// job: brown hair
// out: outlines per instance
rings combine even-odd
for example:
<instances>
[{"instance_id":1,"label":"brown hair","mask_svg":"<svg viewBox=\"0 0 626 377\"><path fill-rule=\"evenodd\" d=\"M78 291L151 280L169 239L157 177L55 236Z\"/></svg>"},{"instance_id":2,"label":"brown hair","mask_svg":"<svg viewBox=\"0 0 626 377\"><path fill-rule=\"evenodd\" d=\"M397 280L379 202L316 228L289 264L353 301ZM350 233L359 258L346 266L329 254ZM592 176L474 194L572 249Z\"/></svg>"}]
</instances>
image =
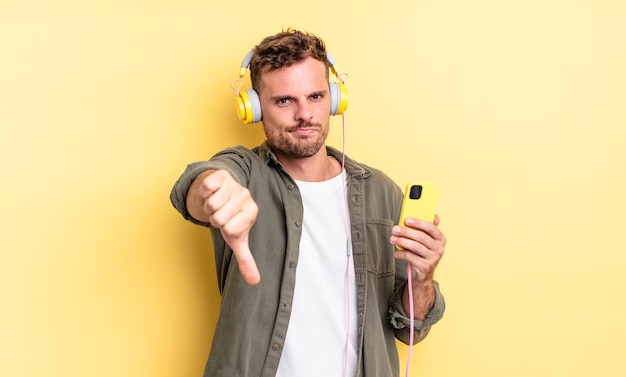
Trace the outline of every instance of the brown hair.
<instances>
[{"instance_id":1,"label":"brown hair","mask_svg":"<svg viewBox=\"0 0 626 377\"><path fill-rule=\"evenodd\" d=\"M324 42L318 37L312 34L296 30L290 28L274 35L266 37L259 45L255 46L253 56L250 65L250 75L253 88L258 92L262 89L261 80L261 74L285 67L286 67L310 57L323 62L326 66L326 74L328 79L329 65L326 54L326 50Z\"/></svg>"}]
</instances>

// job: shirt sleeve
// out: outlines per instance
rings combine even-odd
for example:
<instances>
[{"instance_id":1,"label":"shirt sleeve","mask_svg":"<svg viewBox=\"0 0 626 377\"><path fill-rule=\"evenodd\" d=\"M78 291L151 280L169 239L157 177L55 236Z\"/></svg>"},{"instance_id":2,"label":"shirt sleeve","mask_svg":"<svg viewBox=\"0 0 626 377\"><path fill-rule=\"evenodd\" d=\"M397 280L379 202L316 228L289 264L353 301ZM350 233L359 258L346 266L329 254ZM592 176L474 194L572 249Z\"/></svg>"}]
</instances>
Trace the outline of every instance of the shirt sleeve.
<instances>
[{"instance_id":1,"label":"shirt sleeve","mask_svg":"<svg viewBox=\"0 0 626 377\"><path fill-rule=\"evenodd\" d=\"M388 318L392 327L395 329L395 337L407 345L410 341L410 320L406 314L402 302L402 292L405 290L406 282L396 290L390 301L389 307ZM432 326L442 318L445 310L445 300L440 290L438 282L434 280L435 298L433 306L424 320L414 320L414 344L423 340L428 334Z\"/></svg>"},{"instance_id":2,"label":"shirt sleeve","mask_svg":"<svg viewBox=\"0 0 626 377\"><path fill-rule=\"evenodd\" d=\"M170 198L171 202L177 211L187 220L199 225L205 226L209 226L209 223L205 223L197 220L190 215L186 206L186 200L188 191L192 183L198 175L207 170L214 168L212 163L209 161L204 161L200 162L196 162L188 165L183 173L175 183L170 194Z\"/></svg>"}]
</instances>

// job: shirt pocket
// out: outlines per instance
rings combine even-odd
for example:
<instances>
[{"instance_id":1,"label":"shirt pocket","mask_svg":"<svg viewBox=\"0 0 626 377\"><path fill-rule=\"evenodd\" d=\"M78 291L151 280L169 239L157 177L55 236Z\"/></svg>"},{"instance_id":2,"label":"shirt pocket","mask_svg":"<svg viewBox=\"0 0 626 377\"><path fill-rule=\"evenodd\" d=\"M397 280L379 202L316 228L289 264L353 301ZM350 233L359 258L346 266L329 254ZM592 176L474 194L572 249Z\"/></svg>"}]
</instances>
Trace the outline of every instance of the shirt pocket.
<instances>
[{"instance_id":1,"label":"shirt pocket","mask_svg":"<svg viewBox=\"0 0 626 377\"><path fill-rule=\"evenodd\" d=\"M393 278L395 274L395 266L396 260L394 255L395 251L394 246L389 241L394 224L390 219L372 218L368 218L366 222L367 246L367 269L368 273L373 274L380 278L387 277Z\"/></svg>"}]
</instances>

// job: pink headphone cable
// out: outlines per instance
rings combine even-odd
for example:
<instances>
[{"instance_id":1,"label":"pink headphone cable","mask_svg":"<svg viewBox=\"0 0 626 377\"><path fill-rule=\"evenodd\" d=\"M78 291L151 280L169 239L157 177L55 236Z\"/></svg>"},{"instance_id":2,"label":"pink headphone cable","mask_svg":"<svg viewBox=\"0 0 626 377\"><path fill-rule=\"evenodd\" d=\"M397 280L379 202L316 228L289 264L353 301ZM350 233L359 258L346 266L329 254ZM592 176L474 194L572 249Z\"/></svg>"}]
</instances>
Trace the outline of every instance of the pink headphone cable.
<instances>
[{"instance_id":1,"label":"pink headphone cable","mask_svg":"<svg viewBox=\"0 0 626 377\"><path fill-rule=\"evenodd\" d=\"M344 173L345 168L346 138L345 134L346 130L345 123L345 114L341 114L342 118L342 159L341 163L342 187L344 191L344 196L343 194L346 228L347 235L346 252L347 258L344 283L344 287L346 294L346 306L347 310L346 323L346 332L344 356L344 367L343 376L347 377L348 362L349 340L351 322L350 321L351 314L350 307L350 288L349 271L352 253L352 247L350 233L351 233L349 217L349 209L347 200L346 177L346 173Z\"/></svg>"},{"instance_id":2,"label":"pink headphone cable","mask_svg":"<svg viewBox=\"0 0 626 377\"><path fill-rule=\"evenodd\" d=\"M410 323L410 331L409 350L407 359L406 370L406 377L409 377L409 372L412 354L413 345L414 339L414 306L413 301L412 278L412 267L409 262L407 266L407 271L408 281L407 281L409 292L409 299L410 313L409 317Z\"/></svg>"},{"instance_id":3,"label":"pink headphone cable","mask_svg":"<svg viewBox=\"0 0 626 377\"><path fill-rule=\"evenodd\" d=\"M344 193L345 213L346 228L348 232L347 244L346 247L347 259L345 275L345 287L347 307L347 322L345 343L344 366L343 376L347 377L347 365L349 345L350 314L350 301L349 270L352 253L352 248L350 232L349 210L347 200L347 193ZM410 313L409 317L410 323L410 333L409 350L406 367L406 377L409 377L409 373L414 339L414 309L412 283L412 270L410 262L407 267ZM345 163L346 144L345 125L345 112L342 116L342 159L341 163L342 169L342 186L346 191L345 173L344 175Z\"/></svg>"}]
</instances>

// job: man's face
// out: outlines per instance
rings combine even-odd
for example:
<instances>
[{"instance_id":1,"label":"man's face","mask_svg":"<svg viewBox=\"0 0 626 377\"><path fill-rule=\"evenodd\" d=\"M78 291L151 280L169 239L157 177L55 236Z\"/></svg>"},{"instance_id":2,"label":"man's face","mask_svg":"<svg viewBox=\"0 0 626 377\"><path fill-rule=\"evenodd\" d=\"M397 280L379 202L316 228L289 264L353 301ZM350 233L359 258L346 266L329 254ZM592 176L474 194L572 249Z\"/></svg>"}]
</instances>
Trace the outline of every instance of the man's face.
<instances>
[{"instance_id":1,"label":"man's face","mask_svg":"<svg viewBox=\"0 0 626 377\"><path fill-rule=\"evenodd\" d=\"M328 134L330 107L330 98L329 87L324 63L310 57L293 65L262 74L262 88L259 94L263 117L263 126L270 145L274 150L278 157L299 158L314 156L324 144Z\"/></svg>"}]
</instances>

